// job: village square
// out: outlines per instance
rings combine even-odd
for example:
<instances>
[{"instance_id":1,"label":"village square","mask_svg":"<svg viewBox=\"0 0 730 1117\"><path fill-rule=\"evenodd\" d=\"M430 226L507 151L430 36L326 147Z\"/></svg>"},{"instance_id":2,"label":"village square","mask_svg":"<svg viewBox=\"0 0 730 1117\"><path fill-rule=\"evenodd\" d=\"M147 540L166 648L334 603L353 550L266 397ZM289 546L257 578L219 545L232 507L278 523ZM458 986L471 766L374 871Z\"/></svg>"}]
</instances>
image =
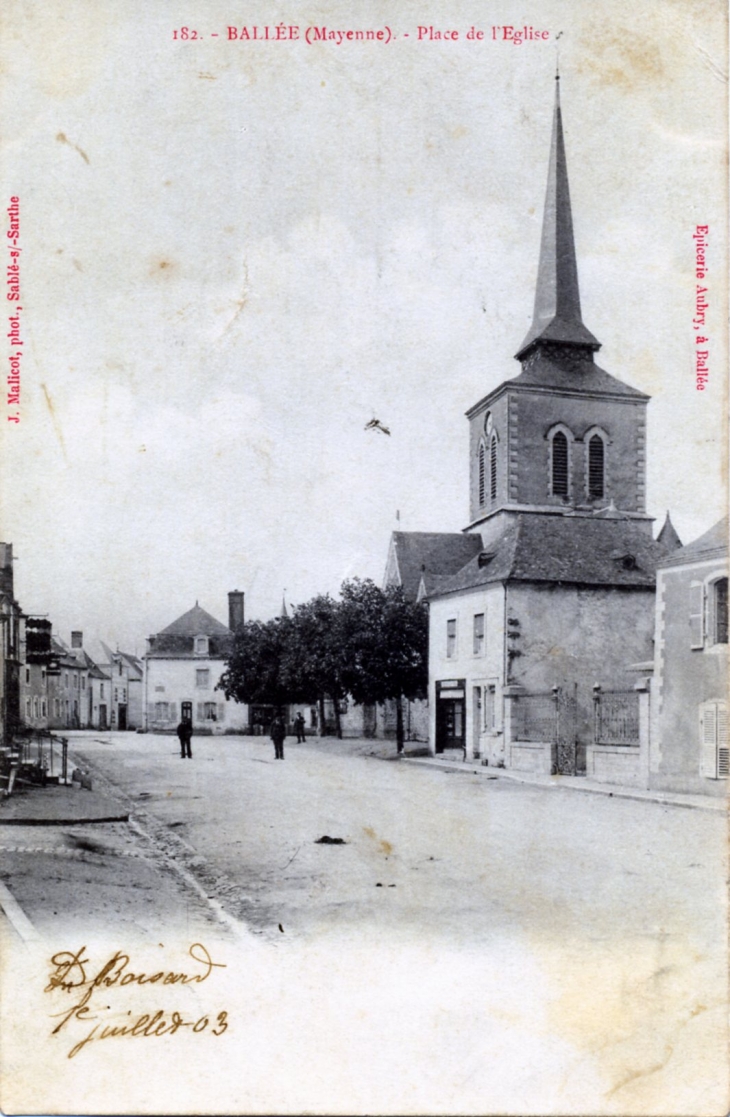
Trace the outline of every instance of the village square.
<instances>
[{"instance_id":1,"label":"village square","mask_svg":"<svg viewBox=\"0 0 730 1117\"><path fill-rule=\"evenodd\" d=\"M585 323L579 287L559 89L557 80L544 211L531 327L524 338L504 338L520 368L468 409L464 443L468 461L469 519L462 532L395 532L383 544L383 582L349 578L337 598L326 593L260 621L246 617L246 589L231 588L225 602L181 601L179 615L164 617L140 654L83 628L59 634L48 616L26 614L14 595L13 542L0 543L0 575L3 799L0 803L1 893L4 933L30 942L63 928L70 941L114 934L156 943L161 924L184 927L189 936L324 944L336 957L347 943L414 943L434 951L493 947L519 971L530 935L551 951L555 972L579 974L619 947L632 980L651 980L659 942L670 987L674 953L691 943L694 961L672 994L705 1027L715 1044L716 989L723 986L724 907L718 896L718 864L706 851L722 849L728 766L726 715L728 549L726 521L712 525L697 539L680 540L668 513L658 524L646 509L648 395L597 364L601 343ZM656 1023L650 996L628 1031L652 1047L641 1056L659 1064L674 1040L669 1016ZM584 1020L584 1039L601 1046L599 1017ZM615 969L603 993L612 1004L623 978ZM387 426L372 419L373 438L390 438Z\"/></svg>"}]
</instances>

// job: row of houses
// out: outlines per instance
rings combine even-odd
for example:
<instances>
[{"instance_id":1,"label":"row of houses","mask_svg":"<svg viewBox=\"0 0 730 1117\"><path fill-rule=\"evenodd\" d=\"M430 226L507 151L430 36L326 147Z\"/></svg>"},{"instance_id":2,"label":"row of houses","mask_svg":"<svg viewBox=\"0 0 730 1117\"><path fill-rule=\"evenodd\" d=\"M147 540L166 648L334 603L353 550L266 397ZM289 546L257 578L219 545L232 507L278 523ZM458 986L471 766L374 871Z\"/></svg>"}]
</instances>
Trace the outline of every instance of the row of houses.
<instances>
[{"instance_id":1,"label":"row of houses","mask_svg":"<svg viewBox=\"0 0 730 1117\"><path fill-rule=\"evenodd\" d=\"M13 550L11 543L0 543L0 736L4 739L21 729L44 731L90 728L101 729L134 729L142 726L144 665L136 655L111 648L101 641L85 646L82 631L72 631L68 644L53 632L49 618L25 614L14 595Z\"/></svg>"}]
</instances>

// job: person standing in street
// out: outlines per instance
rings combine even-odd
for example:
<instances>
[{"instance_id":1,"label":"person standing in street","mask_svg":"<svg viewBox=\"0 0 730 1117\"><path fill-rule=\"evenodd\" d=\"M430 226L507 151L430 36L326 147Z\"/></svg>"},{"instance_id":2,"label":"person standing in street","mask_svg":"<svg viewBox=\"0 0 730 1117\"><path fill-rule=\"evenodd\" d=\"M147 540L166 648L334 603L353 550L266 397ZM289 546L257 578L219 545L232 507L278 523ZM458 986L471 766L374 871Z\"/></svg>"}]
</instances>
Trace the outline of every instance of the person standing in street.
<instances>
[{"instance_id":1,"label":"person standing in street","mask_svg":"<svg viewBox=\"0 0 730 1117\"><path fill-rule=\"evenodd\" d=\"M176 731L180 742L181 752L181 758L192 758L191 745L191 740L193 733L193 729L192 724L189 718L184 717L179 724Z\"/></svg>"},{"instance_id":2,"label":"person standing in street","mask_svg":"<svg viewBox=\"0 0 730 1117\"><path fill-rule=\"evenodd\" d=\"M275 759L284 759L284 752L283 745L286 734L286 730L283 718L279 715L276 715L271 723L270 736L275 748Z\"/></svg>"},{"instance_id":3,"label":"person standing in street","mask_svg":"<svg viewBox=\"0 0 730 1117\"><path fill-rule=\"evenodd\" d=\"M305 720L300 710L295 719L294 724L297 736L297 743L305 743Z\"/></svg>"}]
</instances>

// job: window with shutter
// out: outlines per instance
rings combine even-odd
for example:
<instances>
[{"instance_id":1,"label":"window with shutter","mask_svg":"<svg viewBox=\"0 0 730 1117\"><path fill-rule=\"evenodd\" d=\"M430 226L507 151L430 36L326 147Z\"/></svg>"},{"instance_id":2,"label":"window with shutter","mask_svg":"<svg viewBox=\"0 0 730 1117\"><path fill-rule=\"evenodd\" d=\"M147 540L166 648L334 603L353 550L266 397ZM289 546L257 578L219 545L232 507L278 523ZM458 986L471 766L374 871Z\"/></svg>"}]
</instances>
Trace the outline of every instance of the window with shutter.
<instances>
[{"instance_id":1,"label":"window with shutter","mask_svg":"<svg viewBox=\"0 0 730 1117\"><path fill-rule=\"evenodd\" d=\"M711 603L711 617L708 615L708 630L712 644L728 644L728 580L727 577L716 580L708 589L708 608Z\"/></svg>"},{"instance_id":2,"label":"window with shutter","mask_svg":"<svg viewBox=\"0 0 730 1117\"><path fill-rule=\"evenodd\" d=\"M558 431L552 439L551 488L552 495L568 496L568 441L563 431Z\"/></svg>"},{"instance_id":3,"label":"window with shutter","mask_svg":"<svg viewBox=\"0 0 730 1117\"><path fill-rule=\"evenodd\" d=\"M484 505L486 500L486 453L483 441L479 446L478 467L478 484L479 504L481 508Z\"/></svg>"},{"instance_id":4,"label":"window with shutter","mask_svg":"<svg viewBox=\"0 0 730 1117\"><path fill-rule=\"evenodd\" d=\"M602 438L597 434L591 437L589 443L588 484L588 495L592 498L602 498L604 494L604 443Z\"/></svg>"},{"instance_id":5,"label":"window with shutter","mask_svg":"<svg viewBox=\"0 0 730 1117\"><path fill-rule=\"evenodd\" d=\"M705 703L700 708L700 776L713 779L717 777L716 713L716 708L714 703Z\"/></svg>"},{"instance_id":6,"label":"window with shutter","mask_svg":"<svg viewBox=\"0 0 730 1117\"><path fill-rule=\"evenodd\" d=\"M717 774L719 778L727 778L729 773L729 756L727 736L727 712L725 703L720 702L717 704L716 719L717 741Z\"/></svg>"},{"instance_id":7,"label":"window with shutter","mask_svg":"<svg viewBox=\"0 0 730 1117\"><path fill-rule=\"evenodd\" d=\"M727 778L729 774L729 755L727 737L727 710L725 701L711 701L700 705L700 773L703 777L712 779Z\"/></svg>"},{"instance_id":8,"label":"window with shutter","mask_svg":"<svg viewBox=\"0 0 730 1117\"><path fill-rule=\"evenodd\" d=\"M704 606L704 584L695 582L690 585L689 602L690 648L702 648L704 644L704 626L703 622Z\"/></svg>"},{"instance_id":9,"label":"window with shutter","mask_svg":"<svg viewBox=\"0 0 730 1117\"><path fill-rule=\"evenodd\" d=\"M497 439L495 434L492 434L490 445L490 496L492 501L495 501L497 496Z\"/></svg>"}]
</instances>

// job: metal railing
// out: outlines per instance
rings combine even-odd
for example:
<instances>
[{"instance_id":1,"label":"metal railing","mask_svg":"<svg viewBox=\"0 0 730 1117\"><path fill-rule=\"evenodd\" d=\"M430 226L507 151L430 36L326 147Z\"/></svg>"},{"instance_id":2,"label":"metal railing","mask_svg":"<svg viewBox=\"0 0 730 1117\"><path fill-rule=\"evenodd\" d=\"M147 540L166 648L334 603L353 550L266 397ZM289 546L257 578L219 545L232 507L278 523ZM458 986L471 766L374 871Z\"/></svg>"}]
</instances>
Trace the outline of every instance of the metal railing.
<instances>
[{"instance_id":1,"label":"metal railing","mask_svg":"<svg viewBox=\"0 0 730 1117\"><path fill-rule=\"evenodd\" d=\"M635 690L604 690L596 684L593 689L594 711L594 740L597 745L617 745L638 746L640 742L639 695Z\"/></svg>"},{"instance_id":2,"label":"metal railing","mask_svg":"<svg viewBox=\"0 0 730 1117\"><path fill-rule=\"evenodd\" d=\"M558 724L556 695L555 691L521 694L513 698L513 739L517 741L532 742L554 742L557 737L557 728Z\"/></svg>"},{"instance_id":3,"label":"metal railing","mask_svg":"<svg viewBox=\"0 0 730 1117\"><path fill-rule=\"evenodd\" d=\"M3 791L6 796L11 793L16 782L28 783L41 785L53 779L65 784L68 780L68 742L66 738L59 737L47 730L26 729L12 734L9 742L0 752L0 778L5 785Z\"/></svg>"}]
</instances>

